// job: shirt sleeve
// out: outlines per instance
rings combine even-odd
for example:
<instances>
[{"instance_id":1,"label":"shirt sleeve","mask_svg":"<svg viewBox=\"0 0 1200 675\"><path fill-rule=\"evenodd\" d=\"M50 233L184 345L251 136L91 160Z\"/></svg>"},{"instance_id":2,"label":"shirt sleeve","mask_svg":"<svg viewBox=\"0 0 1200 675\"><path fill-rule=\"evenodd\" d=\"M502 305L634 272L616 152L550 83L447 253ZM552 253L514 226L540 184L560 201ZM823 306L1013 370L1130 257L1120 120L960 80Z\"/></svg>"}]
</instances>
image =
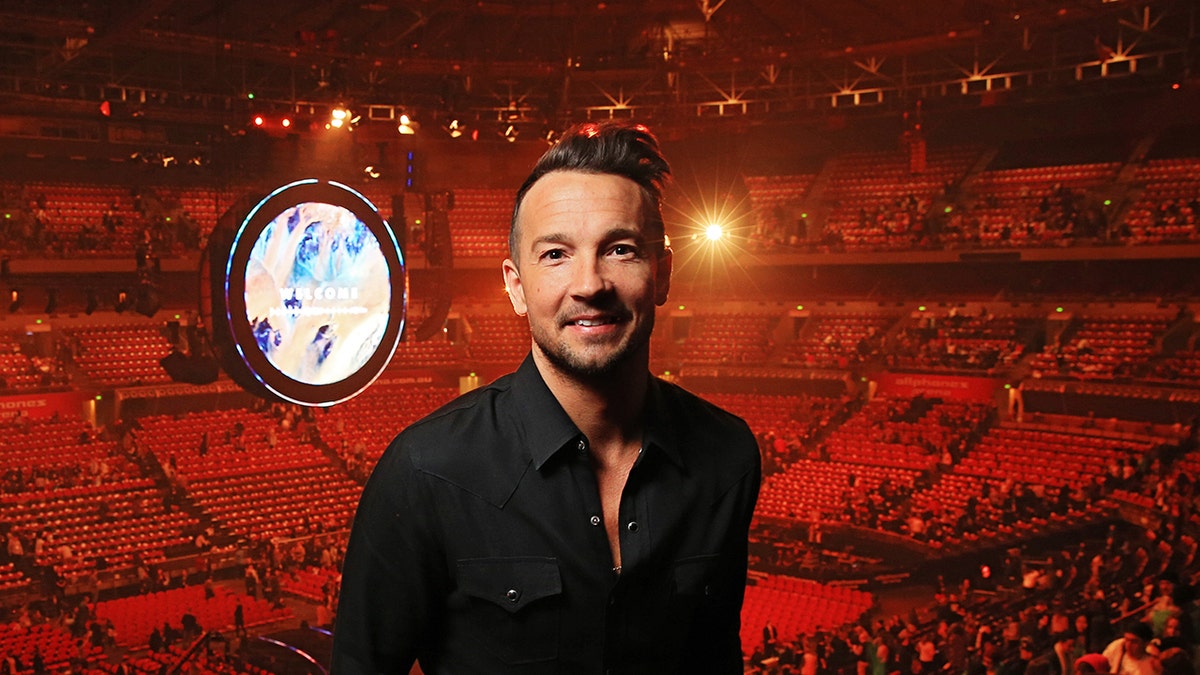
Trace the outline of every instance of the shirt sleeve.
<instances>
[{"instance_id":1,"label":"shirt sleeve","mask_svg":"<svg viewBox=\"0 0 1200 675\"><path fill-rule=\"evenodd\" d=\"M445 586L445 572L434 531L434 509L419 475L398 438L384 455L367 482L354 519L343 568L343 577L335 622L331 671L333 675L409 674L423 647L429 644L426 635L438 625L436 597Z\"/></svg>"}]
</instances>

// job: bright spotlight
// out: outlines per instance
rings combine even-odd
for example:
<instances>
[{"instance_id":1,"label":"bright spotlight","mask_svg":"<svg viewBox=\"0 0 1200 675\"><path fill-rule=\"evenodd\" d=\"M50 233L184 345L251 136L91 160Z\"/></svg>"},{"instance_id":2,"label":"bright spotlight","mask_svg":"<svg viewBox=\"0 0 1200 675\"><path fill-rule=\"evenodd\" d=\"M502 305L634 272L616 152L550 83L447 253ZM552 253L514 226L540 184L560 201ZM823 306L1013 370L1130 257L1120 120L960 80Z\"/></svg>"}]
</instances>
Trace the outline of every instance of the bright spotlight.
<instances>
[{"instance_id":1,"label":"bright spotlight","mask_svg":"<svg viewBox=\"0 0 1200 675\"><path fill-rule=\"evenodd\" d=\"M415 135L415 127L410 117L406 114L402 114L399 119L399 124L396 130L402 135Z\"/></svg>"},{"instance_id":2,"label":"bright spotlight","mask_svg":"<svg viewBox=\"0 0 1200 675\"><path fill-rule=\"evenodd\" d=\"M705 236L710 241L718 241L724 236L724 232L721 226L717 224L710 224L705 229Z\"/></svg>"},{"instance_id":3,"label":"bright spotlight","mask_svg":"<svg viewBox=\"0 0 1200 675\"><path fill-rule=\"evenodd\" d=\"M351 117L350 113L347 109L340 107L332 109L330 122L328 123L327 128L337 128L339 129L350 124L351 122Z\"/></svg>"}]
</instances>

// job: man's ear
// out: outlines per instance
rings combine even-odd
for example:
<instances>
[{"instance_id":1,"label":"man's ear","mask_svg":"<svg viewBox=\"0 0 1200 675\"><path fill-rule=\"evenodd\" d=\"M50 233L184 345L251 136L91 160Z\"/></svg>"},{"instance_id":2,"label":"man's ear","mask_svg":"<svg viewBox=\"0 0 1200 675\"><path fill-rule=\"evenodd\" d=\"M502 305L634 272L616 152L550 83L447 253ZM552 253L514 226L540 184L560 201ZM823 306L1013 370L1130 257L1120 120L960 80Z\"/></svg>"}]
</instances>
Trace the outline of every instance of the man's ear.
<instances>
[{"instance_id":1,"label":"man's ear","mask_svg":"<svg viewBox=\"0 0 1200 675\"><path fill-rule=\"evenodd\" d=\"M502 271L506 292L516 314L524 317L527 313L527 305L525 300L523 288L516 263L511 259L505 259L502 265Z\"/></svg>"},{"instance_id":2,"label":"man's ear","mask_svg":"<svg viewBox=\"0 0 1200 675\"><path fill-rule=\"evenodd\" d=\"M656 262L656 277L655 282L656 286L655 297L656 306L662 306L667 301L670 287L670 282L673 265L673 252L669 246L663 250Z\"/></svg>"}]
</instances>

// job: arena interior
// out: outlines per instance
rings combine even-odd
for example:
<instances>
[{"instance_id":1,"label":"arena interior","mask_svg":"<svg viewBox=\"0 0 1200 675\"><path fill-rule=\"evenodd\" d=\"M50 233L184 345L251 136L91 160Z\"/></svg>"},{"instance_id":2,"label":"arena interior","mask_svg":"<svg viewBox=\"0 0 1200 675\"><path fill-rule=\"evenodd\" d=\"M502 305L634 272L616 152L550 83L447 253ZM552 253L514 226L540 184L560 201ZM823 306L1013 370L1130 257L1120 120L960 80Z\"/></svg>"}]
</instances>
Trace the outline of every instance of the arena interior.
<instances>
[{"instance_id":1,"label":"arena interior","mask_svg":"<svg viewBox=\"0 0 1200 675\"><path fill-rule=\"evenodd\" d=\"M1131 619L1149 621L1161 646L1194 656L1200 612L1196 602L1200 401L1200 96L1196 3L1179 0L481 0L267 3L244 0L8 1L0 7L0 284L8 297L0 311L0 526L0 673L291 675L327 673L341 559L356 501L373 463L397 431L463 391L512 370L529 350L529 330L504 297L500 274L513 195L531 164L571 122L634 118L658 133L675 171L665 214L676 261L671 298L658 314L651 369L746 418L760 440L765 476L754 525L742 628L747 673L1018 673L1063 631L1075 631L1074 654L1100 653ZM383 374L361 394L333 406L302 407L257 395L229 376L210 332L212 280L202 277L211 243L272 188L309 176L341 182L364 194L394 228L405 255L409 297L402 341Z\"/></svg>"}]
</instances>

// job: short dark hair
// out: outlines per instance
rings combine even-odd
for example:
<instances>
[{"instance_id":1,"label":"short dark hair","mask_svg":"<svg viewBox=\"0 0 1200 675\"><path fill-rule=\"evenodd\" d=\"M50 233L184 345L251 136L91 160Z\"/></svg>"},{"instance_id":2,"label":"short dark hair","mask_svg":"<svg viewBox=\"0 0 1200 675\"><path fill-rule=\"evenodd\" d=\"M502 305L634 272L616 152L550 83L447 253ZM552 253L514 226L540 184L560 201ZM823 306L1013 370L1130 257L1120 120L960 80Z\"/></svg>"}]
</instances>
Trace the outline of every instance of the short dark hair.
<instances>
[{"instance_id":1,"label":"short dark hair","mask_svg":"<svg viewBox=\"0 0 1200 675\"><path fill-rule=\"evenodd\" d=\"M1153 631L1150 625L1144 622L1136 620L1131 620L1126 626L1124 632L1135 636L1144 642L1148 642L1153 639Z\"/></svg>"},{"instance_id":2,"label":"short dark hair","mask_svg":"<svg viewBox=\"0 0 1200 675\"><path fill-rule=\"evenodd\" d=\"M664 249L665 231L662 214L662 194L670 176L670 166L663 156L657 139L647 127L641 124L618 121L578 124L565 131L558 142L539 159L517 193L511 219L509 237L509 253L515 262L517 258L518 215L525 196L535 183L549 173L560 171L616 175L630 179L638 185L643 195L647 209L647 220L645 224L652 235L655 253L661 254Z\"/></svg>"}]
</instances>

